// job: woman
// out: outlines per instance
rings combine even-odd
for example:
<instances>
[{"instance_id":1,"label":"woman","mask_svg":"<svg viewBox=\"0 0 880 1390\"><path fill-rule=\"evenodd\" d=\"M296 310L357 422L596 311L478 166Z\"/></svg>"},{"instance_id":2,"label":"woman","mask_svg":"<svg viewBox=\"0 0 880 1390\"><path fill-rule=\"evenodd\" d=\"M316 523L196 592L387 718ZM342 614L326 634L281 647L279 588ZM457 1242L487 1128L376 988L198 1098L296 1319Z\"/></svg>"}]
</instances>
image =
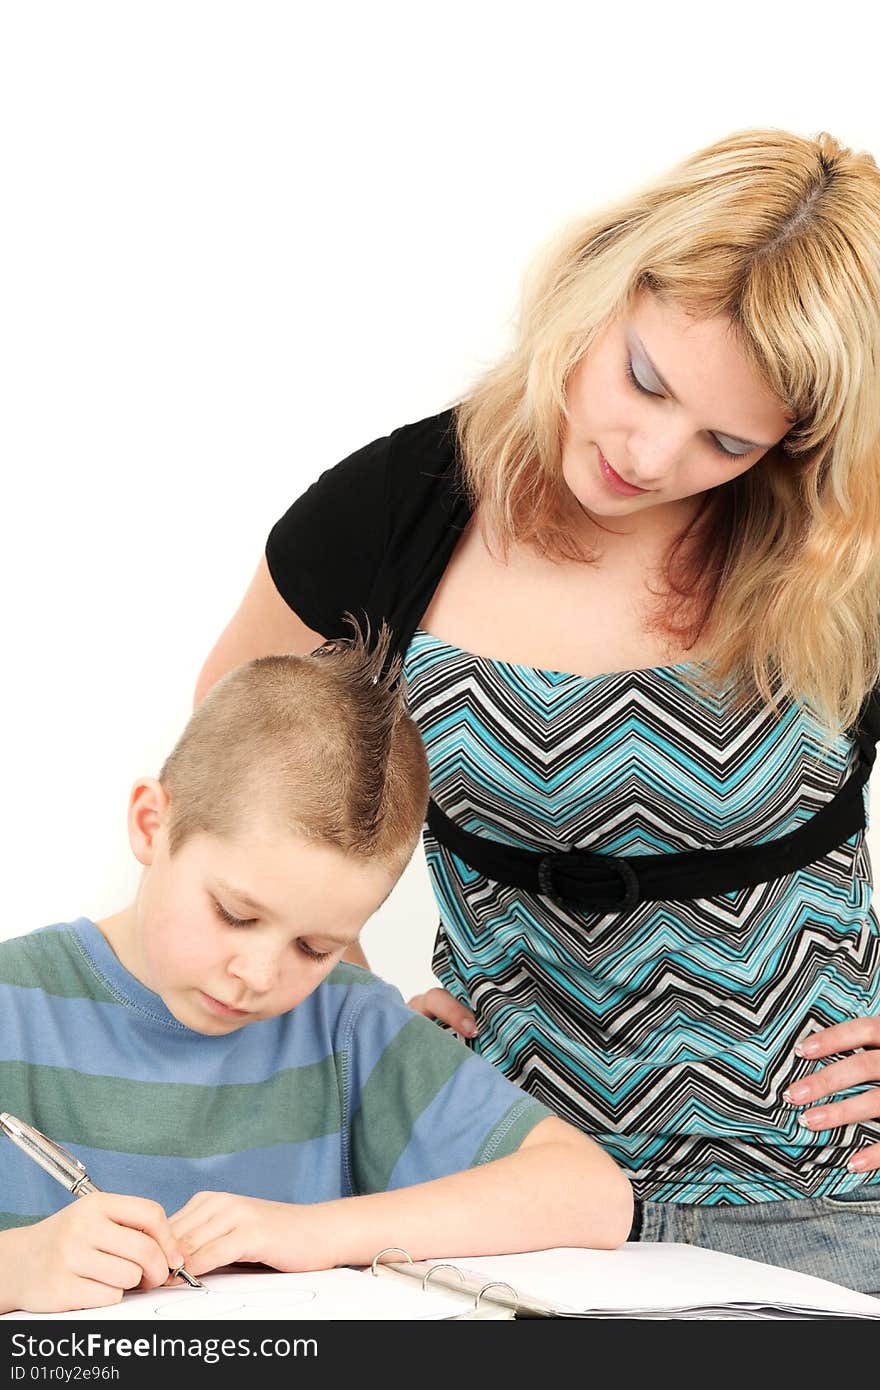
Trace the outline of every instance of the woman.
<instances>
[{"instance_id":1,"label":"woman","mask_svg":"<svg viewBox=\"0 0 880 1390\"><path fill-rule=\"evenodd\" d=\"M683 1240L804 1270L880 1293L880 950L864 836L867 773L873 758L869 697L880 671L880 171L824 133L814 140L770 130L741 132L702 151L633 196L566 231L527 281L516 346L455 409L394 431L325 473L274 527L251 587L204 666L196 697L236 663L262 653L306 650L346 632L346 613L393 626L410 708L427 745L433 785L426 848L441 918L433 966L443 986L413 1004L462 1030L475 1018L477 1048L524 1087L601 1141L627 1170L642 1204L633 1238Z\"/></svg>"}]
</instances>

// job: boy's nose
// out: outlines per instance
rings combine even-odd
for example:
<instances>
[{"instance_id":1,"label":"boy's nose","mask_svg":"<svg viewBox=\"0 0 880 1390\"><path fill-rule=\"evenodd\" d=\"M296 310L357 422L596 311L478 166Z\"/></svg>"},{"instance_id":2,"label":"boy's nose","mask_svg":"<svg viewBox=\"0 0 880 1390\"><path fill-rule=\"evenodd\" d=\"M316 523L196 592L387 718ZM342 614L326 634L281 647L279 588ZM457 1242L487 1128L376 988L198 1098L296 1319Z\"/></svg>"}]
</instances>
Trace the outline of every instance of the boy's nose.
<instances>
[{"instance_id":1,"label":"boy's nose","mask_svg":"<svg viewBox=\"0 0 880 1390\"><path fill-rule=\"evenodd\" d=\"M266 993L276 982L279 971L279 956L274 953L261 952L248 955L239 955L231 961L228 968L231 975L256 994Z\"/></svg>"}]
</instances>

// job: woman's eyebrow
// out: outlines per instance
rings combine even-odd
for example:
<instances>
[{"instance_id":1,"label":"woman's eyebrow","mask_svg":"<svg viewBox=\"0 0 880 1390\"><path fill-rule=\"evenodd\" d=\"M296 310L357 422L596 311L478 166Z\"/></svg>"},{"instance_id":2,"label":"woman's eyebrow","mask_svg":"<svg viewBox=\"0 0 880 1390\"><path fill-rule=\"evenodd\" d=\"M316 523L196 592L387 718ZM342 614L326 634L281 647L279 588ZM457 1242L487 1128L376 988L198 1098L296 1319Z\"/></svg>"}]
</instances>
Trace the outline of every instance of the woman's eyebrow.
<instances>
[{"instance_id":1,"label":"woman's eyebrow","mask_svg":"<svg viewBox=\"0 0 880 1390\"><path fill-rule=\"evenodd\" d=\"M651 359L644 345L635 332L631 331L630 335L633 345L642 355L661 387L672 400L677 401L675 394ZM736 444L744 446L750 449L770 449L771 445L748 440L719 431L712 431L717 435Z\"/></svg>"}]
</instances>

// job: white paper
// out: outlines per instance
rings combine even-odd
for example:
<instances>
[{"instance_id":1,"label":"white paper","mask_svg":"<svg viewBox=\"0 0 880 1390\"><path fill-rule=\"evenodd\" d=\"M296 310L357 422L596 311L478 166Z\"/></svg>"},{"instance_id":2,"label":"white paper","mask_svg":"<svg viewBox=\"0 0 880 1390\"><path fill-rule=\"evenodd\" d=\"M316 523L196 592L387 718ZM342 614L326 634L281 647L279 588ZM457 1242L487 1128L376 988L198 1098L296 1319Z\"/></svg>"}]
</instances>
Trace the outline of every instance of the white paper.
<instances>
[{"instance_id":1,"label":"white paper","mask_svg":"<svg viewBox=\"0 0 880 1390\"><path fill-rule=\"evenodd\" d=\"M462 1315L462 1299L372 1275L369 1271L341 1268L313 1273L293 1274L249 1271L223 1272L204 1277L208 1293L179 1286L125 1294L121 1303L88 1310L56 1314L11 1313L4 1316L14 1319L119 1320L134 1319L170 1323L175 1320L218 1321L271 1319L348 1320L435 1320Z\"/></svg>"},{"instance_id":2,"label":"white paper","mask_svg":"<svg viewBox=\"0 0 880 1390\"><path fill-rule=\"evenodd\" d=\"M557 1249L506 1256L444 1258L443 1263L457 1264L465 1273L509 1283L525 1296L534 1295L563 1312L716 1307L725 1304L770 1305L880 1317L880 1300L801 1273L681 1243L657 1242L630 1242L615 1250Z\"/></svg>"}]
</instances>

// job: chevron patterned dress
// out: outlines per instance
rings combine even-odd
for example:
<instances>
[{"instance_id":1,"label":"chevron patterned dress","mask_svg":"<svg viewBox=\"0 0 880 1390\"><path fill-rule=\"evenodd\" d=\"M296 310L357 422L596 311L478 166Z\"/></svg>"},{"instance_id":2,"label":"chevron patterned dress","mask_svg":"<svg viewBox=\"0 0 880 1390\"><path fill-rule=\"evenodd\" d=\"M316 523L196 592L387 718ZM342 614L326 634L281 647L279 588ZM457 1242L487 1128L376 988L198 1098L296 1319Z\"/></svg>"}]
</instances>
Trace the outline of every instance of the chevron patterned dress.
<instances>
[{"instance_id":1,"label":"chevron patterned dress","mask_svg":"<svg viewBox=\"0 0 880 1390\"><path fill-rule=\"evenodd\" d=\"M839 1193L880 1176L848 1173L845 1162L859 1147L880 1141L880 1120L814 1133L797 1124L798 1111L781 1098L785 1088L819 1064L795 1056L794 1044L814 1030L854 1016L880 1013L880 934L871 903L871 868L863 832L802 871L703 901L640 903L626 913L588 914L486 879L426 834L427 862L441 913L433 966L440 981L478 1016L478 1050L530 1093L599 1141L627 1171L641 1199L702 1204L732 1204ZM846 735L823 751L819 726L792 701L743 713L722 698L697 697L684 677L688 664L581 677L477 657L419 630L408 647L404 668L408 707L427 745L433 797L445 813L471 831L512 845L637 855L760 843L793 831L832 798L855 762L855 746Z\"/></svg>"}]
</instances>

